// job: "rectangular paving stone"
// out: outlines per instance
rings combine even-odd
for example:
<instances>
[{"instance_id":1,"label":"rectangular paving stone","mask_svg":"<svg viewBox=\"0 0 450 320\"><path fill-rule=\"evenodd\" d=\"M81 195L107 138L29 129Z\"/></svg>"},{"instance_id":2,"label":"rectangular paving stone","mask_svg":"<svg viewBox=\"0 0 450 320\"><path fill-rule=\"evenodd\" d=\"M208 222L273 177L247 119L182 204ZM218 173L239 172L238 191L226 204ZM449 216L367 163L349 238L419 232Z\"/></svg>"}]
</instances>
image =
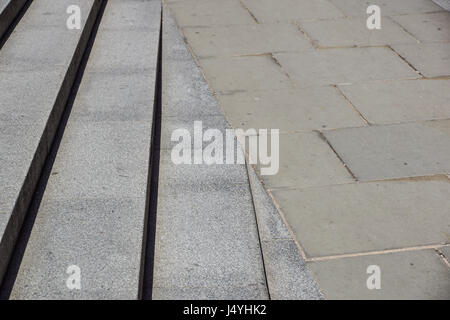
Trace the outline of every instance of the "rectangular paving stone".
<instances>
[{"instance_id":1,"label":"rectangular paving stone","mask_svg":"<svg viewBox=\"0 0 450 320\"><path fill-rule=\"evenodd\" d=\"M450 12L444 11L442 12L425 14L409 15L392 17L393 19L401 25L416 38L422 42L450 41Z\"/></svg>"},{"instance_id":2,"label":"rectangular paving stone","mask_svg":"<svg viewBox=\"0 0 450 320\"><path fill-rule=\"evenodd\" d=\"M442 120L440 121L431 121L371 127L339 129L325 132L326 137L333 147L357 178L363 181L443 174L448 174L450 170L450 120Z\"/></svg>"},{"instance_id":3,"label":"rectangular paving stone","mask_svg":"<svg viewBox=\"0 0 450 320\"><path fill-rule=\"evenodd\" d=\"M350 85L344 85L339 87L345 95L370 123L377 124L384 124L406 122L411 121L445 119L450 118L450 80L411 80L395 81L380 81L368 82Z\"/></svg>"},{"instance_id":4,"label":"rectangular paving stone","mask_svg":"<svg viewBox=\"0 0 450 320\"><path fill-rule=\"evenodd\" d=\"M433 250L416 251L381 254L309 263L323 290L328 299L371 299L404 300L408 299L443 300L450 300L450 270ZM367 268L372 265L378 266L380 270L381 289L368 290L366 282L372 273L367 274Z\"/></svg>"},{"instance_id":5,"label":"rectangular paving stone","mask_svg":"<svg viewBox=\"0 0 450 320\"><path fill-rule=\"evenodd\" d=\"M365 46L379 46L397 43L417 43L416 39L406 32L397 24L386 17L383 21L381 30L369 30L366 25L367 17L347 18L332 20L307 21L299 23L312 40L314 42L321 47Z\"/></svg>"},{"instance_id":6,"label":"rectangular paving stone","mask_svg":"<svg viewBox=\"0 0 450 320\"><path fill-rule=\"evenodd\" d=\"M191 26L217 26L240 25L252 25L257 24L251 16L241 4L239 0L229 0L225 1L221 0L188 0L186 1L173 1L169 2L170 12L173 14L178 26L182 27Z\"/></svg>"},{"instance_id":7,"label":"rectangular paving stone","mask_svg":"<svg viewBox=\"0 0 450 320\"><path fill-rule=\"evenodd\" d=\"M373 0L369 1L353 0L329 0L334 4L348 16L363 16L367 18L366 10L369 5L378 5L381 9L382 16L391 15L396 15L442 11L443 9L431 1L429 0L409 0L406 2L403 0Z\"/></svg>"},{"instance_id":8,"label":"rectangular paving stone","mask_svg":"<svg viewBox=\"0 0 450 320\"><path fill-rule=\"evenodd\" d=\"M200 59L200 64L205 73L207 81L215 92L241 91L244 90L262 90L286 88L292 88L292 84L287 76L276 62L268 55L257 56Z\"/></svg>"},{"instance_id":9,"label":"rectangular paving stone","mask_svg":"<svg viewBox=\"0 0 450 320\"><path fill-rule=\"evenodd\" d=\"M155 88L156 66L160 31L161 1L109 0L94 43L57 152L11 294L11 299L138 299L141 293L142 257L145 236L148 192L148 182ZM81 290L71 290L66 286L67 268L76 264L81 270ZM149 13L151 18L145 22L150 27L135 26L134 22L149 16L135 13L142 11ZM140 108L141 115L139 119L125 116L134 108ZM131 22L128 27L119 22L120 32L114 30L119 20ZM137 71L143 76L130 79L128 75ZM120 7L121 19L110 17L118 12L116 5ZM134 82L139 80L146 82L146 89ZM142 54L146 59L136 60ZM134 12L129 7L138 8Z\"/></svg>"},{"instance_id":10,"label":"rectangular paving stone","mask_svg":"<svg viewBox=\"0 0 450 320\"><path fill-rule=\"evenodd\" d=\"M426 77L433 77L450 76L450 43L422 43L424 44L404 45L392 45L393 49L411 64Z\"/></svg>"},{"instance_id":11,"label":"rectangular paving stone","mask_svg":"<svg viewBox=\"0 0 450 320\"><path fill-rule=\"evenodd\" d=\"M349 127L357 127L365 125L364 121L339 92L333 87L315 87L306 89L287 89L260 91L236 92L226 95L218 95L219 102L233 127L246 129L253 128L277 128L282 132L302 130L316 130Z\"/></svg>"},{"instance_id":12,"label":"rectangular paving stone","mask_svg":"<svg viewBox=\"0 0 450 320\"><path fill-rule=\"evenodd\" d=\"M280 134L279 161L279 170L277 174L263 176L264 183L270 189L276 188L291 187L299 188L306 187L353 182L353 179L339 159L325 141L315 132L307 132L303 133L298 133ZM269 138L268 145L268 153L271 154L271 141Z\"/></svg>"},{"instance_id":13,"label":"rectangular paving stone","mask_svg":"<svg viewBox=\"0 0 450 320\"><path fill-rule=\"evenodd\" d=\"M342 12L328 0L301 1L291 0L243 0L244 3L260 23L267 23L283 21L304 20L330 19L343 17Z\"/></svg>"},{"instance_id":14,"label":"rectangular paving stone","mask_svg":"<svg viewBox=\"0 0 450 320\"><path fill-rule=\"evenodd\" d=\"M316 51L317 50L304 51L300 53L280 53L274 55L289 75L299 87L312 87L310 86L350 83L361 81L389 79L419 78L418 74L392 51L387 48L381 48L353 48L322 50Z\"/></svg>"},{"instance_id":15,"label":"rectangular paving stone","mask_svg":"<svg viewBox=\"0 0 450 320\"><path fill-rule=\"evenodd\" d=\"M294 24L284 23L274 24L236 25L221 27L208 27L184 28L183 31L189 44L193 49L197 56L221 56L240 55L264 53L284 51L295 51L312 48L311 44Z\"/></svg>"},{"instance_id":16,"label":"rectangular paving stone","mask_svg":"<svg viewBox=\"0 0 450 320\"><path fill-rule=\"evenodd\" d=\"M316 257L364 252L448 243L450 236L450 222L448 218L450 205L450 180L444 175L435 177L404 179L400 180L363 183L357 183L292 190L274 190L273 194L293 231L308 257Z\"/></svg>"}]
</instances>

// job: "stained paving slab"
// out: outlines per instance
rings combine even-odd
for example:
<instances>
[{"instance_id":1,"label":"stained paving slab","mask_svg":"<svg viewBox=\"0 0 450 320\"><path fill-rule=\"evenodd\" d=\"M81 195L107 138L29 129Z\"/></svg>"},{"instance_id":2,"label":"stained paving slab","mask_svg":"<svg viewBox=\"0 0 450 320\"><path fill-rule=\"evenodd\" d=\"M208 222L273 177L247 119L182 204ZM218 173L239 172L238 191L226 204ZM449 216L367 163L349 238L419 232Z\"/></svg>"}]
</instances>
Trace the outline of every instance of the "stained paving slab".
<instances>
[{"instance_id":1,"label":"stained paving slab","mask_svg":"<svg viewBox=\"0 0 450 320\"><path fill-rule=\"evenodd\" d=\"M87 65L55 158L11 295L11 299L138 299L141 289L141 266L146 216L147 188L153 116L157 59L160 30L161 6L160 1L109 0L106 6ZM72 264L81 269L81 290L71 289L65 284L70 275L66 272ZM129 116L135 112L135 117Z\"/></svg>"},{"instance_id":2,"label":"stained paving slab","mask_svg":"<svg viewBox=\"0 0 450 320\"><path fill-rule=\"evenodd\" d=\"M448 174L450 170L450 120L438 120L421 122L359 128L340 129L325 132L324 135L355 176L362 181L377 180L440 174Z\"/></svg>"},{"instance_id":3,"label":"stained paving slab","mask_svg":"<svg viewBox=\"0 0 450 320\"><path fill-rule=\"evenodd\" d=\"M417 70L426 77L431 78L448 77L450 74L450 43L446 42L437 42L435 43L427 43L408 45L392 45L393 49L411 64Z\"/></svg>"},{"instance_id":4,"label":"stained paving slab","mask_svg":"<svg viewBox=\"0 0 450 320\"><path fill-rule=\"evenodd\" d=\"M450 202L448 195L450 191L450 180L445 176L361 183L352 183L339 185L309 188L298 190L277 190L273 191L274 196L308 257L317 257L358 253L427 245L434 245L448 243L450 234L449 212Z\"/></svg>"},{"instance_id":5,"label":"stained paving slab","mask_svg":"<svg viewBox=\"0 0 450 320\"><path fill-rule=\"evenodd\" d=\"M367 47L363 48L332 49L328 50L307 51L300 53L283 53L275 54L274 56L284 68L299 88L306 87L329 85L337 85L343 83L353 83L361 81L366 81L396 79L410 79L419 78L419 76L412 68L393 52L389 49L385 47ZM357 64L358 68L353 67Z\"/></svg>"},{"instance_id":6,"label":"stained paving slab","mask_svg":"<svg viewBox=\"0 0 450 320\"><path fill-rule=\"evenodd\" d=\"M360 113L372 124L392 124L405 122L431 120L446 119L450 118L450 85L449 80L415 81L403 80L405 81L382 81L362 83L350 85L339 86L339 88Z\"/></svg>"},{"instance_id":7,"label":"stained paving slab","mask_svg":"<svg viewBox=\"0 0 450 320\"><path fill-rule=\"evenodd\" d=\"M436 252L433 249L364 256L313 262L308 263L321 284L325 295L330 299L405 299L448 300L450 296L450 269ZM380 271L380 289L368 289L367 284L368 278L373 275L373 271L367 272L369 266L378 266Z\"/></svg>"}]
</instances>

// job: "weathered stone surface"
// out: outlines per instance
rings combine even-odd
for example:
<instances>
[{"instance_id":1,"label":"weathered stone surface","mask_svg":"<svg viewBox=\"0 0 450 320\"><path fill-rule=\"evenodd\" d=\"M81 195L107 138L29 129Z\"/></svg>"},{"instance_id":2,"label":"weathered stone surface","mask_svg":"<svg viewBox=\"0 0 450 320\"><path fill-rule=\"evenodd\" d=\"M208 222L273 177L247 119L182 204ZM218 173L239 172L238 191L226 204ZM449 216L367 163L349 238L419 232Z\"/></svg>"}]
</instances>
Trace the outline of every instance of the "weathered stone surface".
<instances>
[{"instance_id":1,"label":"weathered stone surface","mask_svg":"<svg viewBox=\"0 0 450 320\"><path fill-rule=\"evenodd\" d=\"M426 77L433 77L450 76L450 43L446 43L429 43L409 45L393 45L393 49L397 52Z\"/></svg>"},{"instance_id":2,"label":"weathered stone surface","mask_svg":"<svg viewBox=\"0 0 450 320\"><path fill-rule=\"evenodd\" d=\"M321 284L321 287L328 299L391 299L395 300L402 299L441 299L448 300L450 296L450 269L433 250L419 250L421 251L400 252L385 254L381 254L314 262L308 264ZM381 289L368 290L366 283L372 273L368 274L366 269L373 264L380 268Z\"/></svg>"},{"instance_id":3,"label":"weathered stone surface","mask_svg":"<svg viewBox=\"0 0 450 320\"><path fill-rule=\"evenodd\" d=\"M210 26L231 25L235 24L239 25L256 24L254 20L241 4L239 0L229 0L225 1L221 0L189 0L187 1L167 1L170 5L170 11L173 15L178 25L182 27L189 26Z\"/></svg>"},{"instance_id":4,"label":"weathered stone surface","mask_svg":"<svg viewBox=\"0 0 450 320\"><path fill-rule=\"evenodd\" d=\"M369 2L357 0L331 0L331 2L344 12L348 16L362 16L367 17L366 10L369 5L378 5L381 9L382 15L397 15L419 13L425 13L429 12L442 11L442 8L428 0L409 0L406 2L403 0L374 0Z\"/></svg>"},{"instance_id":5,"label":"weathered stone surface","mask_svg":"<svg viewBox=\"0 0 450 320\"><path fill-rule=\"evenodd\" d=\"M328 47L361 46L378 46L394 44L400 44L417 43L416 39L412 37L399 26L388 18L385 18L382 22L382 26L381 30L369 30L366 25L367 17L355 18L345 18L333 20L325 20L300 22L300 24L305 31L318 46L327 48Z\"/></svg>"},{"instance_id":6,"label":"weathered stone surface","mask_svg":"<svg viewBox=\"0 0 450 320\"><path fill-rule=\"evenodd\" d=\"M450 191L450 181L445 175L436 177L408 179L365 183L355 183L298 190L275 190L273 193L289 224L309 257L314 257L401 248L444 243L448 242L450 227L448 219L450 204L448 195Z\"/></svg>"},{"instance_id":7,"label":"weathered stone surface","mask_svg":"<svg viewBox=\"0 0 450 320\"><path fill-rule=\"evenodd\" d=\"M265 185L270 189L277 188L300 188L333 184L338 184L352 182L353 179L340 160L324 140L315 132L301 133L280 134L280 148L279 159L280 165L279 172L274 175L267 175L263 177ZM272 140L269 140L269 154L271 154L270 144Z\"/></svg>"},{"instance_id":8,"label":"weathered stone surface","mask_svg":"<svg viewBox=\"0 0 450 320\"><path fill-rule=\"evenodd\" d=\"M183 30L187 40L194 49L195 54L200 57L242 55L257 54L281 51L298 51L312 48L311 44L295 25L287 23L277 23L279 24L253 25L236 25L221 27L204 27L186 28Z\"/></svg>"},{"instance_id":9,"label":"weathered stone surface","mask_svg":"<svg viewBox=\"0 0 450 320\"><path fill-rule=\"evenodd\" d=\"M339 9L327 0L302 1L290 0L243 0L243 2L260 23L267 23L283 21L304 20L329 19L338 18L344 16Z\"/></svg>"},{"instance_id":10,"label":"weathered stone surface","mask_svg":"<svg viewBox=\"0 0 450 320\"><path fill-rule=\"evenodd\" d=\"M450 80L420 80L414 81L406 80L404 81L380 81L368 82L339 87L345 95L363 115L370 123L379 124L397 123L413 121L428 120L446 119L450 118L450 103Z\"/></svg>"},{"instance_id":11,"label":"weathered stone surface","mask_svg":"<svg viewBox=\"0 0 450 320\"><path fill-rule=\"evenodd\" d=\"M289 75L299 87L312 87L310 86L350 83L361 81L391 79L419 78L419 76L412 68L389 49L383 47L379 48L370 48L335 49L315 51L317 50L306 51L299 53L280 53L274 55Z\"/></svg>"},{"instance_id":12,"label":"weathered stone surface","mask_svg":"<svg viewBox=\"0 0 450 320\"><path fill-rule=\"evenodd\" d=\"M206 75L206 79L215 92L224 92L248 90L265 90L287 88L292 88L292 84L288 77L273 58L269 54L260 56L234 57L201 59L200 64Z\"/></svg>"},{"instance_id":13,"label":"weathered stone surface","mask_svg":"<svg viewBox=\"0 0 450 320\"><path fill-rule=\"evenodd\" d=\"M416 38L422 42L450 41L450 12L439 12L437 13L421 14L413 15L397 16L393 18L396 21L409 31Z\"/></svg>"},{"instance_id":14,"label":"weathered stone surface","mask_svg":"<svg viewBox=\"0 0 450 320\"><path fill-rule=\"evenodd\" d=\"M246 129L253 128L257 129L262 128L276 128L283 132L330 129L336 128L365 126L364 121L339 92L334 87L316 87L305 89L287 89L260 91L236 92L217 96L220 104L233 127Z\"/></svg>"},{"instance_id":15,"label":"weathered stone surface","mask_svg":"<svg viewBox=\"0 0 450 320\"><path fill-rule=\"evenodd\" d=\"M360 128L351 128L334 130L325 132L325 136L356 177L361 181L398 178L442 174L448 174L450 170L450 120L440 120L401 124Z\"/></svg>"}]
</instances>

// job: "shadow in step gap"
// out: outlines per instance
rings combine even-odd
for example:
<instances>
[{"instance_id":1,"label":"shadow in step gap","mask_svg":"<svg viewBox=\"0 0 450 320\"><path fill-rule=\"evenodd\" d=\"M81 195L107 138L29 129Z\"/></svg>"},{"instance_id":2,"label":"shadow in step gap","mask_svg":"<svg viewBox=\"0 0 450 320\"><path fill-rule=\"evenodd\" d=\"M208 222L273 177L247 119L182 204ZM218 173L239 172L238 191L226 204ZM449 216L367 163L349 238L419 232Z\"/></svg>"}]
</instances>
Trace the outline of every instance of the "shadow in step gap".
<instances>
[{"instance_id":1,"label":"shadow in step gap","mask_svg":"<svg viewBox=\"0 0 450 320\"><path fill-rule=\"evenodd\" d=\"M143 300L151 300L152 296L154 263L155 239L156 233L157 209L159 176L160 152L162 112L162 56L163 10L161 10L161 19L159 40L157 70L155 88L154 111L152 145L150 151L151 158L149 172L149 177L146 208L147 210L147 219L145 227L145 244L143 248L141 271L141 293L140 298Z\"/></svg>"},{"instance_id":2,"label":"shadow in step gap","mask_svg":"<svg viewBox=\"0 0 450 320\"><path fill-rule=\"evenodd\" d=\"M23 6L9 26L6 30L4 34L0 38L0 50L1 50L13 31L24 15L31 4L33 0L28 0Z\"/></svg>"}]
</instances>

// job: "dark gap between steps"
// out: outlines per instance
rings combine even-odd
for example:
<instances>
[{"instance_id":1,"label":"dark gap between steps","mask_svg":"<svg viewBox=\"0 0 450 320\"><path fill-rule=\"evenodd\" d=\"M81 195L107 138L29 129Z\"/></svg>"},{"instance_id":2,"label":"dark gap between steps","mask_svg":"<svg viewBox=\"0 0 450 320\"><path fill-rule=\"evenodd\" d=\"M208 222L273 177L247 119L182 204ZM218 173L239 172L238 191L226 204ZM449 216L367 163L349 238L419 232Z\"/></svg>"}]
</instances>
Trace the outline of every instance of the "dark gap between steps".
<instances>
[{"instance_id":1,"label":"dark gap between steps","mask_svg":"<svg viewBox=\"0 0 450 320\"><path fill-rule=\"evenodd\" d=\"M141 288L139 298L143 300L152 300L152 295L154 268L154 261L156 229L158 192L159 178L160 153L162 106L162 45L163 23L163 8L161 8L161 17L159 41L157 61L157 69L156 74L153 124L150 152L150 159L149 178L147 190L146 217L144 238L143 251L141 262Z\"/></svg>"},{"instance_id":2,"label":"dark gap between steps","mask_svg":"<svg viewBox=\"0 0 450 320\"><path fill-rule=\"evenodd\" d=\"M33 1L34 0L28 0L23 6L18 13L9 26L6 30L2 37L0 37L0 51L7 41L17 25L20 21Z\"/></svg>"}]
</instances>

